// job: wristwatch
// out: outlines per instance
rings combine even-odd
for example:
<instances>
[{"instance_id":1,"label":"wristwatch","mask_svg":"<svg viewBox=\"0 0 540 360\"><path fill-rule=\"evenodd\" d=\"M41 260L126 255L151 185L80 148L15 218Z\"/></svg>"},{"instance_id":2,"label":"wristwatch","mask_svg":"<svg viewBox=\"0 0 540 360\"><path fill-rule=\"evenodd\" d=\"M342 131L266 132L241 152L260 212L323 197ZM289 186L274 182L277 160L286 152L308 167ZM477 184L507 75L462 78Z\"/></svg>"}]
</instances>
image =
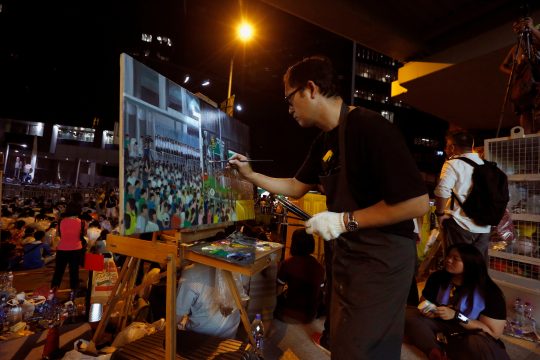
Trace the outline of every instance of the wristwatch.
<instances>
[{"instance_id":1,"label":"wristwatch","mask_svg":"<svg viewBox=\"0 0 540 360\"><path fill-rule=\"evenodd\" d=\"M349 232L358 230L359 226L358 222L355 218L353 214L353 212L348 212L348 221L346 225L346 230L349 231Z\"/></svg>"}]
</instances>

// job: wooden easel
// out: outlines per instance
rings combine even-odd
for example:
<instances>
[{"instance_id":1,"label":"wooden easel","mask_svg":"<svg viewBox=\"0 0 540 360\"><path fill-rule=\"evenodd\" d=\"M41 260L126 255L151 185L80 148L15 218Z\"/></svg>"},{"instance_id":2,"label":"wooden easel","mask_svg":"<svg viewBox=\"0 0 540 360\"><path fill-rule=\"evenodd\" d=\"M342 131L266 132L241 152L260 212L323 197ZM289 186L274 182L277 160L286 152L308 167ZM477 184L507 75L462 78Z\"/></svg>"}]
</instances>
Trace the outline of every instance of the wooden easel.
<instances>
[{"instance_id":1,"label":"wooden easel","mask_svg":"<svg viewBox=\"0 0 540 360\"><path fill-rule=\"evenodd\" d=\"M166 308L165 353L167 360L172 360L176 358L176 316L175 312L176 294L176 273L178 261L178 248L176 244L156 241L156 234L151 242L130 237L111 235L107 235L107 250L119 254L126 255L127 257L118 279L105 306L102 318L91 341L95 344L102 334L118 301L122 299L126 299L119 321L120 329L126 325L128 316L131 311L132 297L141 289L155 282L150 280L134 288L134 284L139 264L141 259L157 262L161 264L165 263L167 267Z\"/></svg>"},{"instance_id":2,"label":"wooden easel","mask_svg":"<svg viewBox=\"0 0 540 360\"><path fill-rule=\"evenodd\" d=\"M176 355L176 268L185 259L224 270L224 275L241 316L241 320L250 342L256 348L255 340L251 332L251 326L246 311L242 305L241 298L233 278L232 271L248 276L252 276L270 265L272 261L272 255L282 251L282 246L257 254L255 261L251 266L241 266L190 251L188 247L180 246L180 243L188 243L213 236L225 226L221 227L214 227L186 233L173 231L161 232L160 237L166 241L157 241L157 233L154 234L152 241L146 241L131 237L112 235L107 235L107 250L119 254L128 256L121 271L118 279L107 302L100 322L92 340L94 344L102 335L117 302L122 299L126 299L119 321L120 326L125 326L131 309L132 297L141 289L155 282L151 279L134 288L133 286L139 264L141 259L167 264L166 311L166 346L165 350L166 360L174 360Z\"/></svg>"},{"instance_id":3,"label":"wooden easel","mask_svg":"<svg viewBox=\"0 0 540 360\"><path fill-rule=\"evenodd\" d=\"M434 263L437 259L441 252L444 258L444 247L443 245L444 241L442 233L439 233L436 240L431 246L422 263L420 263L417 274L417 279L426 279L429 275L430 269L436 266Z\"/></svg>"},{"instance_id":4,"label":"wooden easel","mask_svg":"<svg viewBox=\"0 0 540 360\"><path fill-rule=\"evenodd\" d=\"M133 288L140 260L146 260L166 264L167 270L160 278L166 276L166 343L165 354L167 360L173 360L176 356L176 313L175 309L176 301L176 271L183 259L180 253L178 243L183 242L191 242L210 237L225 228L229 224L219 224L221 225L201 229L191 232L164 231L159 234L163 241L157 241L158 233L154 233L151 241L142 240L134 237L107 235L107 250L114 253L128 256L105 306L102 318L91 341L95 344L102 335L116 305L120 300L125 299L125 305L120 315L119 322L119 330L126 326L129 315L131 311L133 296L140 290L154 283L156 279L152 279Z\"/></svg>"},{"instance_id":5,"label":"wooden easel","mask_svg":"<svg viewBox=\"0 0 540 360\"><path fill-rule=\"evenodd\" d=\"M242 305L241 299L233 277L232 272L240 273L247 276L251 276L261 271L267 267L272 263L272 256L275 255L278 259L281 258L281 253L283 246L282 246L256 254L256 257L254 263L248 266L243 266L224 261L219 259L204 255L191 251L187 247L183 247L183 252L182 257L187 260L202 264L223 270L224 277L228 284L236 305L240 312L241 321L248 336L250 342L256 349L256 344L252 334L251 333L251 325L246 311Z\"/></svg>"}]
</instances>

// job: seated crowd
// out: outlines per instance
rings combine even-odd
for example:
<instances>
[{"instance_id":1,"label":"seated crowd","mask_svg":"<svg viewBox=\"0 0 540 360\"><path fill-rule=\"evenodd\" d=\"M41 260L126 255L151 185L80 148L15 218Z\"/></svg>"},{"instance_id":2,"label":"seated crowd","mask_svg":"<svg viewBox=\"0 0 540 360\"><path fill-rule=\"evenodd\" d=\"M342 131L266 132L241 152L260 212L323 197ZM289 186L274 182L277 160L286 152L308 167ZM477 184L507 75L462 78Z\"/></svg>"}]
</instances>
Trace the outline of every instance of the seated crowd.
<instances>
[{"instance_id":1,"label":"seated crowd","mask_svg":"<svg viewBox=\"0 0 540 360\"><path fill-rule=\"evenodd\" d=\"M69 203L62 197L56 202L42 198L21 199L17 198L4 199L1 211L0 226L1 230L0 239L0 271L34 269L40 268L57 258L58 252L62 247L61 242L60 223L64 216ZM86 232L91 223L100 229L109 232L119 232L116 204L112 212L108 206L109 194L97 192L95 197L83 202L81 195L77 193L79 199L78 215L84 223L84 229L83 236L87 236ZM77 235L79 243L81 237ZM71 196L77 198L77 194Z\"/></svg>"}]
</instances>

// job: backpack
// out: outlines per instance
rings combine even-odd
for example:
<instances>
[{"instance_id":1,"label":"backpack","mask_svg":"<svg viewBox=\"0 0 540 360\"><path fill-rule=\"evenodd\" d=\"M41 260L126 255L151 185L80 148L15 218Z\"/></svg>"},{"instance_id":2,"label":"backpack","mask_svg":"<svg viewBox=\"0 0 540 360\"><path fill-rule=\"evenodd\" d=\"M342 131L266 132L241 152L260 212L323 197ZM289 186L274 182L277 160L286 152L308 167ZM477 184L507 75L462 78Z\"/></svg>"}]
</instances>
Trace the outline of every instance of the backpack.
<instances>
[{"instance_id":1,"label":"backpack","mask_svg":"<svg viewBox=\"0 0 540 360\"><path fill-rule=\"evenodd\" d=\"M484 164L478 164L470 159L463 157L456 158L461 160L474 167L472 178L472 188L469 194L462 204L452 191L452 206L454 198L457 201L467 216L473 220L478 225L483 226L490 225L495 226L499 224L504 214L509 199L508 182L506 174L498 168L496 163L484 160Z\"/></svg>"}]
</instances>

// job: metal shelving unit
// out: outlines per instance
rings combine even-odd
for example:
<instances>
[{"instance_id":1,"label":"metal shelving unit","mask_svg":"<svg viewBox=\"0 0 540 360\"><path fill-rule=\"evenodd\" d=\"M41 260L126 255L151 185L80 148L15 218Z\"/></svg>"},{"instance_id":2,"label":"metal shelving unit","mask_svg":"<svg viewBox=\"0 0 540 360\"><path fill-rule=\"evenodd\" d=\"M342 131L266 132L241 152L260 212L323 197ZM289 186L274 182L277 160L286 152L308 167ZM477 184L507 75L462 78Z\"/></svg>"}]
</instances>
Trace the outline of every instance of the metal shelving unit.
<instances>
[{"instance_id":1,"label":"metal shelving unit","mask_svg":"<svg viewBox=\"0 0 540 360\"><path fill-rule=\"evenodd\" d=\"M489 251L489 260L490 274L503 290L509 305L517 295L534 305L536 319L540 319L540 172L540 134L524 135L519 128L512 128L510 137L498 138L485 140L484 146L485 158L496 163L508 176L510 199L507 208L510 212L515 234L515 240L498 249Z\"/></svg>"}]
</instances>

